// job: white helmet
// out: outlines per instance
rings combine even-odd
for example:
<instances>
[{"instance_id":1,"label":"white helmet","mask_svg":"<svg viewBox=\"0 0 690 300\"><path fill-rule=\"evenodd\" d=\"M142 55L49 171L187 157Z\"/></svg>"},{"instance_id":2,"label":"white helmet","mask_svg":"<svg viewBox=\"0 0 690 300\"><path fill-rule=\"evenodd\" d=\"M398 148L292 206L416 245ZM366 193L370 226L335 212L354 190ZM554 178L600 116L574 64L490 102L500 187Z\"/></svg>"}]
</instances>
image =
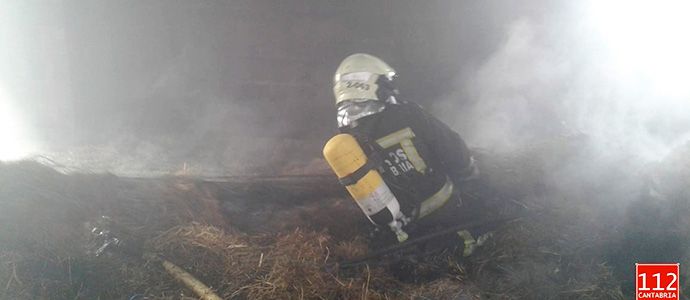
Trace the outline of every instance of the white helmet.
<instances>
[{"instance_id":1,"label":"white helmet","mask_svg":"<svg viewBox=\"0 0 690 300\"><path fill-rule=\"evenodd\" d=\"M349 56L342 61L335 74L334 79L334 93L338 110L338 122L340 127L353 125L353 122L360 118L380 112L385 108L385 102L391 102L395 103L395 96L397 92L392 83L396 75L396 71L379 58L368 54L358 53Z\"/></svg>"}]
</instances>

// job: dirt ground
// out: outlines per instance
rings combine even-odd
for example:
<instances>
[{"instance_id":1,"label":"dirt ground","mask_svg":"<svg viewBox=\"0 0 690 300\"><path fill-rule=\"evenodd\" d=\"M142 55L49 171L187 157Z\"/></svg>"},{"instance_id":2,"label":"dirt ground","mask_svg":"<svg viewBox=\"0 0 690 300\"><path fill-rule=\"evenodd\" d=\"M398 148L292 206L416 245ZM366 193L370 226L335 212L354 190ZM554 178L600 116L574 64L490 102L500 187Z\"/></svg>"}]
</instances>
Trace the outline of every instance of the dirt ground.
<instances>
[{"instance_id":1,"label":"dirt ground","mask_svg":"<svg viewBox=\"0 0 690 300\"><path fill-rule=\"evenodd\" d=\"M630 157L602 156L589 147L585 137L570 137L547 142L510 154L477 151L483 178L462 190L463 200L481 202L490 214L526 216L499 228L489 242L472 257L462 259L451 244L429 255L408 257L389 256L347 268L342 263L369 254L370 225L331 175L201 179L177 176L148 179L123 178L105 174L62 174L36 162L0 163L0 299L199 299L164 271L160 260L172 261L227 299L630 299L635 262L657 260L689 263L690 205L687 189L690 184L690 150L680 149L660 163L636 165ZM687 272L682 268L681 289L688 290Z\"/></svg>"}]
</instances>

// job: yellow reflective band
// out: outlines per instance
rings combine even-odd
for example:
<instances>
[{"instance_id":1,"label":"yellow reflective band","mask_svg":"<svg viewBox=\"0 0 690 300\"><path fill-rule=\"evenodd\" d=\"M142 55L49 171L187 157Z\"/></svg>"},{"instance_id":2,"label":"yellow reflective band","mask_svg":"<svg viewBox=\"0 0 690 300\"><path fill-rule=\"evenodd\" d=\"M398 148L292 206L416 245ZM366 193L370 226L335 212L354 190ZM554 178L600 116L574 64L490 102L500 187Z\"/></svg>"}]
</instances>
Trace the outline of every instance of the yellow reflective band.
<instances>
[{"instance_id":1,"label":"yellow reflective band","mask_svg":"<svg viewBox=\"0 0 690 300\"><path fill-rule=\"evenodd\" d=\"M444 205L450 198L452 194L453 188L453 184L448 177L446 178L446 182L442 188L437 192L433 195L421 203L418 218L422 218L428 215Z\"/></svg>"},{"instance_id":2,"label":"yellow reflective band","mask_svg":"<svg viewBox=\"0 0 690 300\"><path fill-rule=\"evenodd\" d=\"M417 150L411 140L412 138L416 137L415 133L408 127L378 139L376 142L384 149L388 148L397 144L400 144L402 149L405 153L416 170L424 175L427 166L424 161L418 153Z\"/></svg>"},{"instance_id":3,"label":"yellow reflective band","mask_svg":"<svg viewBox=\"0 0 690 300\"><path fill-rule=\"evenodd\" d=\"M411 139L416 136L410 127L405 128L390 134L381 138L376 141L380 146L384 148L388 148L396 144L398 144L402 141L407 139Z\"/></svg>"},{"instance_id":4,"label":"yellow reflective band","mask_svg":"<svg viewBox=\"0 0 690 300\"><path fill-rule=\"evenodd\" d=\"M423 160L419 155L416 149L411 140L407 139L400 142L401 146L403 150L417 171L424 174L427 166Z\"/></svg>"}]
</instances>

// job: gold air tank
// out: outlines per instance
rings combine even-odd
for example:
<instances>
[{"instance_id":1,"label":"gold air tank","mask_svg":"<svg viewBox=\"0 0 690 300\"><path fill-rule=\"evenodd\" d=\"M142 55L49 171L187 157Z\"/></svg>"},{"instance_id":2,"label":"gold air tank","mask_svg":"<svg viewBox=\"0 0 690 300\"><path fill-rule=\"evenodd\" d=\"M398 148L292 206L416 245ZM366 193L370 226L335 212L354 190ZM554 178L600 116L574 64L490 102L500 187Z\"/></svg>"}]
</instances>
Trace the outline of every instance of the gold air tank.
<instances>
[{"instance_id":1,"label":"gold air tank","mask_svg":"<svg viewBox=\"0 0 690 300\"><path fill-rule=\"evenodd\" d=\"M388 225L395 234L400 242L406 240L408 236L401 228L408 221L401 212L399 203L375 167L371 168L359 179L345 186L349 193L371 222L376 225ZM338 134L329 140L324 147L323 154L326 160L339 179L343 180L357 171L367 163L368 159L363 150L355 138L349 134Z\"/></svg>"}]
</instances>

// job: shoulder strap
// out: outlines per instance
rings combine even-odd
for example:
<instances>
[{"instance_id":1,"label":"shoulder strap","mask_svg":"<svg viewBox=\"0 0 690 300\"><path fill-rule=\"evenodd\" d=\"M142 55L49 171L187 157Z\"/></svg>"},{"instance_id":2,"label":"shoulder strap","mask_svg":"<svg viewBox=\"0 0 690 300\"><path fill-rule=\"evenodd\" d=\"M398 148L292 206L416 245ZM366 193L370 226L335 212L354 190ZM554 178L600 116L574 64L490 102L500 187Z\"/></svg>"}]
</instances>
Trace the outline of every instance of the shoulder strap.
<instances>
[{"instance_id":1,"label":"shoulder strap","mask_svg":"<svg viewBox=\"0 0 690 300\"><path fill-rule=\"evenodd\" d=\"M352 185L356 183L366 175L370 170L377 169L381 165L382 161L380 153L374 152L367 156L367 162L362 166L354 172L346 176L339 179L340 183L345 186Z\"/></svg>"}]
</instances>

